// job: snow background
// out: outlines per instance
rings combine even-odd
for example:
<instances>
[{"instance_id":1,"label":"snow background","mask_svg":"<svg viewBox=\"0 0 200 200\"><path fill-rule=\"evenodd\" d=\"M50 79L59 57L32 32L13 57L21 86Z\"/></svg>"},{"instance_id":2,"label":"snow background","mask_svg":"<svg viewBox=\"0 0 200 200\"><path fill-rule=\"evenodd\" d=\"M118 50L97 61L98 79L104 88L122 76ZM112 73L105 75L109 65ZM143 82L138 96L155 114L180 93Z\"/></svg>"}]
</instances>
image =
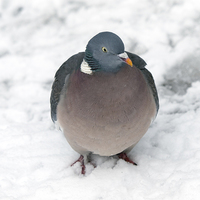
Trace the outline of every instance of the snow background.
<instances>
[{"instance_id":1,"label":"snow background","mask_svg":"<svg viewBox=\"0 0 200 200\"><path fill-rule=\"evenodd\" d=\"M200 103L199 99L200 85L200 2L196 0L109 0L73 0L0 0L0 200L25 200L29 199L58 200L67 199L102 200L129 200L133 199L142 200L174 200L196 200L200 198ZM155 121L144 137L130 153L130 157L137 163L137 167L120 160L112 158L93 157L99 165L94 169L88 163L86 176L80 175L80 167L77 162L75 166L69 167L79 156L67 143L62 133L56 130L50 118L49 97L54 75L59 66L72 55L85 49L86 45L90 38L99 32L107 30L112 31L120 36L124 42L126 49L139 55L148 63L147 68L152 72L157 86L160 99L160 111Z\"/></svg>"}]
</instances>

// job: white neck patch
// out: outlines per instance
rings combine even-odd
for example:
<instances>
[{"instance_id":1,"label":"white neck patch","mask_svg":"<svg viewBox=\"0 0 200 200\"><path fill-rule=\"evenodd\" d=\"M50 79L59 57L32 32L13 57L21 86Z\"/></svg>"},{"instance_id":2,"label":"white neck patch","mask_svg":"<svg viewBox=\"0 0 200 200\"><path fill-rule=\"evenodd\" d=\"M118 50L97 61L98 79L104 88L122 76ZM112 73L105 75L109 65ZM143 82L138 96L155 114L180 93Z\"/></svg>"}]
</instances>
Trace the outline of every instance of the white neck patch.
<instances>
[{"instance_id":1,"label":"white neck patch","mask_svg":"<svg viewBox=\"0 0 200 200\"><path fill-rule=\"evenodd\" d=\"M81 67L80 68L81 72L91 75L92 75L92 70L88 63L83 59L82 64L81 62Z\"/></svg>"}]
</instances>

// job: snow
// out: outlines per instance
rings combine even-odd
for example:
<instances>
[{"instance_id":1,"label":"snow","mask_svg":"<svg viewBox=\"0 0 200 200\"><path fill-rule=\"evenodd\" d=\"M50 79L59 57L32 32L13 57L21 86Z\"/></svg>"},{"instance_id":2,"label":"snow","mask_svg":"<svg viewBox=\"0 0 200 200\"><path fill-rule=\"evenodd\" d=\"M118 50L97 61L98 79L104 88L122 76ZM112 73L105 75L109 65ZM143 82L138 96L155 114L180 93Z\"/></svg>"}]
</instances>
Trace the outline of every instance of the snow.
<instances>
[{"instance_id":1,"label":"snow","mask_svg":"<svg viewBox=\"0 0 200 200\"><path fill-rule=\"evenodd\" d=\"M200 198L200 122L200 103L199 99L200 89L200 2L196 0L126 0L122 1L114 0L107 1L103 0L73 0L36 0L32 1L20 0L0 0L0 7L0 130L0 199L5 200L45 199L52 200L58 199L117 200L146 199L161 200L196 200ZM119 35L125 43L126 50L136 53L144 59L148 64L147 68L152 72L157 86L160 99L160 108L157 118L146 134L130 153L130 157L137 163L137 167L115 158L111 158L95 156L93 158L97 164L97 169L88 163L86 176L80 175L80 167L78 163L71 167L69 166L80 156L68 145L61 131L56 130L50 118L49 98L54 75L59 66L72 55L80 51L84 51L88 40L97 33L106 29Z\"/></svg>"}]
</instances>

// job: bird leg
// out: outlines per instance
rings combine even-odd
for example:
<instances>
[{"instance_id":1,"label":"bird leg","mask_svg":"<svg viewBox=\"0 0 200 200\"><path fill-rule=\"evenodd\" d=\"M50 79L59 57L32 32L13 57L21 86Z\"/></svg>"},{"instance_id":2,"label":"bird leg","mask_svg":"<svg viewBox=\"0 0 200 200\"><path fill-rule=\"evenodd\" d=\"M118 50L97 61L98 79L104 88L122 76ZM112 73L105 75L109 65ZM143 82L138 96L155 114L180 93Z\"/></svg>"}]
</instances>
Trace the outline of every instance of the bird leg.
<instances>
[{"instance_id":1,"label":"bird leg","mask_svg":"<svg viewBox=\"0 0 200 200\"><path fill-rule=\"evenodd\" d=\"M125 160L127 162L137 166L137 164L130 159L127 155L127 154L123 152L116 155L121 159Z\"/></svg>"},{"instance_id":2,"label":"bird leg","mask_svg":"<svg viewBox=\"0 0 200 200\"><path fill-rule=\"evenodd\" d=\"M83 155L79 155L81 156L73 163L70 165L72 166L78 162L80 162L82 170L81 169L81 174L85 175L85 170L84 157Z\"/></svg>"},{"instance_id":3,"label":"bird leg","mask_svg":"<svg viewBox=\"0 0 200 200\"><path fill-rule=\"evenodd\" d=\"M81 174L85 175L85 169L86 169L84 160L84 156L83 155L79 155L81 156L73 163L70 165L72 166L78 162L80 162L81 166ZM122 159L127 162L137 166L137 164L130 159L127 155L127 154L123 152L116 155L121 159ZM95 167L93 168L96 168L96 164L92 163L90 159L89 158L89 162Z\"/></svg>"},{"instance_id":4,"label":"bird leg","mask_svg":"<svg viewBox=\"0 0 200 200\"><path fill-rule=\"evenodd\" d=\"M98 166L96 164L92 162L91 155L93 154L90 153L87 158L88 159L88 163L89 163L95 168Z\"/></svg>"}]
</instances>

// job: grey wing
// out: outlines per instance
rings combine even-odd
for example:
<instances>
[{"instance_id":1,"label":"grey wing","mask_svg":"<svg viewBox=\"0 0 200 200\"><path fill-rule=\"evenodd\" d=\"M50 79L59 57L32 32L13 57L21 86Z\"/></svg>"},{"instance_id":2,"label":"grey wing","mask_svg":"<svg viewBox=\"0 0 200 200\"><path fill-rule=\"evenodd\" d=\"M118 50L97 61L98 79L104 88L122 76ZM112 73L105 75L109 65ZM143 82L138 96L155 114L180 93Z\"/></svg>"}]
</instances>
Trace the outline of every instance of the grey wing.
<instances>
[{"instance_id":1,"label":"grey wing","mask_svg":"<svg viewBox=\"0 0 200 200\"><path fill-rule=\"evenodd\" d=\"M133 64L134 65L141 70L141 71L145 77L152 91L156 105L157 111L159 110L159 100L156 87L155 84L152 74L145 68L146 64L146 62L141 58L135 54L129 53L131 52L126 52L131 60Z\"/></svg>"},{"instance_id":2,"label":"grey wing","mask_svg":"<svg viewBox=\"0 0 200 200\"><path fill-rule=\"evenodd\" d=\"M152 91L156 105L157 111L158 113L159 107L159 100L157 91L153 77L151 73L145 68L143 69L141 69L141 70L147 81Z\"/></svg>"},{"instance_id":3,"label":"grey wing","mask_svg":"<svg viewBox=\"0 0 200 200\"><path fill-rule=\"evenodd\" d=\"M82 60L83 62L84 52L81 52L71 57L65 62L61 65L61 66L57 71L55 75L55 78L53 83L52 88L50 99L51 111L51 117L53 122L57 121L57 106L59 102L61 92L65 83L65 80L72 72L80 67Z\"/></svg>"},{"instance_id":4,"label":"grey wing","mask_svg":"<svg viewBox=\"0 0 200 200\"><path fill-rule=\"evenodd\" d=\"M140 69L144 69L147 64L146 63L142 58L135 54L129 52L125 52L129 55L128 56L131 60L134 66L135 66Z\"/></svg>"}]
</instances>

